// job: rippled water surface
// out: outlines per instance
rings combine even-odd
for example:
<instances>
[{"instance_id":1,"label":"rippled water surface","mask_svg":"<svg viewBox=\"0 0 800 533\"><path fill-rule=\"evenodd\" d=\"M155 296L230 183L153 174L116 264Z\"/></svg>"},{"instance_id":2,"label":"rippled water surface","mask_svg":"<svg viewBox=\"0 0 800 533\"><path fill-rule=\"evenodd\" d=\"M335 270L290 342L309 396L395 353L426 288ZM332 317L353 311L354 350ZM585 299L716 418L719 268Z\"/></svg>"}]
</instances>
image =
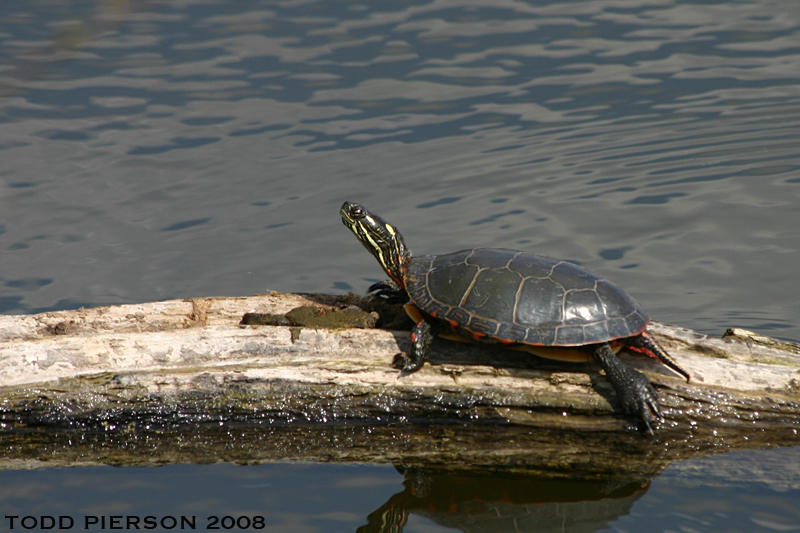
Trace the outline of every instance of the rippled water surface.
<instances>
[{"instance_id":1,"label":"rippled water surface","mask_svg":"<svg viewBox=\"0 0 800 533\"><path fill-rule=\"evenodd\" d=\"M191 296L251 294L268 290L319 292L360 291L383 276L377 264L340 223L337 211L344 199L361 202L400 228L413 252L438 253L478 245L518 248L572 260L625 286L656 319L715 335L734 325L799 342L798 267L800 229L800 3L787 0L720 1L616 0L532 2L485 0L380 2L156 0L2 0L0 14L0 312L10 314ZM800 531L798 487L782 492L756 484L696 493L692 502L670 485L669 471L608 527L622 532L649 526L666 531ZM384 492L361 504L340 493L299 506L292 531L352 531L402 486L395 470L307 466L337 484L377 476ZM306 497L311 477L289 466L225 471L242 488L251 476ZM123 483L128 470L57 471L65 485L90 478ZM435 531L462 527L416 513L406 531ZM690 518L657 526L643 521L654 512ZM219 473L207 466L182 471L207 483ZM30 485L41 473L6 474ZM162 471L143 470L136 475L158 477Z\"/></svg>"}]
</instances>

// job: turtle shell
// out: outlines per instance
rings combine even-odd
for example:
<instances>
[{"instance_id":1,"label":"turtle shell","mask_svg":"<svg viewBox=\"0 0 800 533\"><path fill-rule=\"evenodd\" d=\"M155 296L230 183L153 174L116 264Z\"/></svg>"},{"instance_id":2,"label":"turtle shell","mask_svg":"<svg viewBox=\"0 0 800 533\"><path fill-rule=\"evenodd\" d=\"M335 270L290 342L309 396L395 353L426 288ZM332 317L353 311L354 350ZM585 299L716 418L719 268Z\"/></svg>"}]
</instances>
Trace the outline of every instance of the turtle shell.
<instances>
[{"instance_id":1,"label":"turtle shell","mask_svg":"<svg viewBox=\"0 0 800 533\"><path fill-rule=\"evenodd\" d=\"M437 256L421 256L413 258L406 273L405 287L412 301L423 313L449 322L452 328L502 341L541 346L577 346L604 342L637 335L645 330L649 317L635 300L615 285L569 262L513 250L478 248Z\"/></svg>"}]
</instances>

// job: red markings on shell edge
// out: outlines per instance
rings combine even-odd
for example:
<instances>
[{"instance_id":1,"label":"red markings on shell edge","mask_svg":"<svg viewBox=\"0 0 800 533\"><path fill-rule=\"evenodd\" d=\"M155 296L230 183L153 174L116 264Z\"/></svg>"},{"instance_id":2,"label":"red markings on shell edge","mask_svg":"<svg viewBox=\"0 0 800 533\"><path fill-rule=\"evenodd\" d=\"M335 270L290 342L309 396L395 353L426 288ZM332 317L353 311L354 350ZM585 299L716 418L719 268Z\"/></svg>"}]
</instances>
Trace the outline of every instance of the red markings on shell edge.
<instances>
[{"instance_id":1,"label":"red markings on shell edge","mask_svg":"<svg viewBox=\"0 0 800 533\"><path fill-rule=\"evenodd\" d=\"M456 332L459 325L457 321L450 319L448 321L450 325L451 329L452 332Z\"/></svg>"},{"instance_id":2,"label":"red markings on shell edge","mask_svg":"<svg viewBox=\"0 0 800 533\"><path fill-rule=\"evenodd\" d=\"M487 337L485 333L477 332L471 332L471 334L473 338L476 342L479 342L483 337Z\"/></svg>"}]
</instances>

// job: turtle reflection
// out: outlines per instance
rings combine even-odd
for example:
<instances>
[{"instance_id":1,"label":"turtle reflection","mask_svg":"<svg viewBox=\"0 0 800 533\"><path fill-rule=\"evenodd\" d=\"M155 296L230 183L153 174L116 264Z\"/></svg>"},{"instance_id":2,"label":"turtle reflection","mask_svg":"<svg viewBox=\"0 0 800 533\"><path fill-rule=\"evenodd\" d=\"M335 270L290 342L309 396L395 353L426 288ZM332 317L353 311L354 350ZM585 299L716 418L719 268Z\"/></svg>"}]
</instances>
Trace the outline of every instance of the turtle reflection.
<instances>
[{"instance_id":1,"label":"turtle reflection","mask_svg":"<svg viewBox=\"0 0 800 533\"><path fill-rule=\"evenodd\" d=\"M394 495L381 507L369 515L367 524L357 529L358 533L402 533L410 514L416 514L443 526L470 533L530 532L589 533L602 529L619 517L628 513L634 502L644 494L649 486L649 481L615 482L544 478L525 474L440 471L414 468L405 469L397 467L405 475L404 490Z\"/></svg>"}]
</instances>

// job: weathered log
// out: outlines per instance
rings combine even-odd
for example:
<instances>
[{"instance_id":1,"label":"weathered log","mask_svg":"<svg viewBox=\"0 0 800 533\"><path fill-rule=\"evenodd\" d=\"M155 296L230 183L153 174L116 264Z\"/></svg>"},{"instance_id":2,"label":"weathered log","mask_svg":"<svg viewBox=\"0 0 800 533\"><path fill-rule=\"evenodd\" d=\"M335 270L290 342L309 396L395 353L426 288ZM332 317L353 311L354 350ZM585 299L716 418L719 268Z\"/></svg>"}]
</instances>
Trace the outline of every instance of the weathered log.
<instances>
[{"instance_id":1,"label":"weathered log","mask_svg":"<svg viewBox=\"0 0 800 533\"><path fill-rule=\"evenodd\" d=\"M638 434L627 419L614 413L614 392L594 365L559 364L488 346L435 341L431 364L402 380L388 362L408 341L408 332L344 327L353 317L337 318L340 309L352 304L370 310L363 298L273 293L245 298L203 298L17 316L0 317L0 419L4 450L1 466L48 464L141 464L217 461L256 462L288 459L387 462L447 466L511 467L553 475L578 475L603 478L653 475L674 460L736 449L800 444L800 359L794 346L767 346L736 338L715 339L673 326L653 324L651 331L693 376L690 383L647 358L623 355L624 359L647 374L656 387L666 416L653 437ZM246 312L280 317L303 305L323 309L322 325L240 326ZM391 314L381 309L381 321L388 321Z\"/></svg>"}]
</instances>

